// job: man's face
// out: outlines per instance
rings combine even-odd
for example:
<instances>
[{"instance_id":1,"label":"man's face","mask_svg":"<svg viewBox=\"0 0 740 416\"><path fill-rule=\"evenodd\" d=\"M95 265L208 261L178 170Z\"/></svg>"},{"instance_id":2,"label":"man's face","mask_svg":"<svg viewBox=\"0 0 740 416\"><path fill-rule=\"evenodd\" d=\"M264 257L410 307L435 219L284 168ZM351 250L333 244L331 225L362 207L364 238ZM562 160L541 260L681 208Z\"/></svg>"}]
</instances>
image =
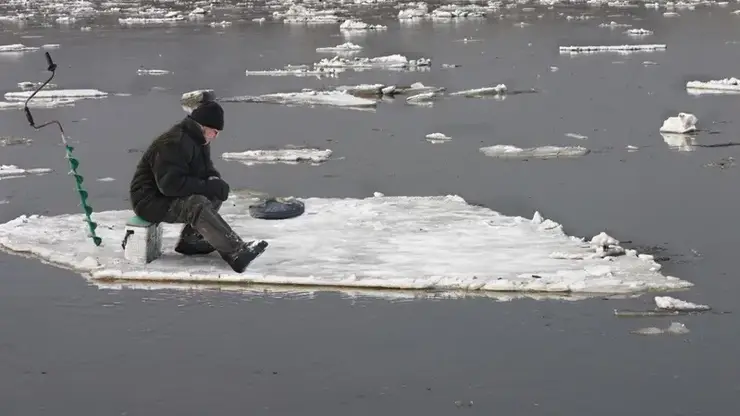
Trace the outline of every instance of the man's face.
<instances>
[{"instance_id":1,"label":"man's face","mask_svg":"<svg viewBox=\"0 0 740 416\"><path fill-rule=\"evenodd\" d=\"M218 135L219 135L220 131L209 127L204 126L203 129L204 136L206 140L206 144L208 144L214 140L215 140Z\"/></svg>"}]
</instances>

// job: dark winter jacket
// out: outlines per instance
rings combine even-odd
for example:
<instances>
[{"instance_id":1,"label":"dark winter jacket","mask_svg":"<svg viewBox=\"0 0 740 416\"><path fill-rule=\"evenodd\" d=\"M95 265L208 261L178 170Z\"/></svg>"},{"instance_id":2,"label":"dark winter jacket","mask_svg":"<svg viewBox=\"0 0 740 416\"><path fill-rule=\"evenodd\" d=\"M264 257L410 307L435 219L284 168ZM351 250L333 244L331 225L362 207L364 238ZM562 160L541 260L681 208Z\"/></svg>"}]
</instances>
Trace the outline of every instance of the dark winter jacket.
<instances>
[{"instance_id":1,"label":"dark winter jacket","mask_svg":"<svg viewBox=\"0 0 740 416\"><path fill-rule=\"evenodd\" d=\"M140 217L150 222L161 222L174 199L198 194L210 197L206 183L210 176L221 176L214 167L210 154L210 145L205 145L205 140L199 127L192 119L185 117L182 121L176 124L167 131L154 139L139 161L130 184L130 199L134 212Z\"/></svg>"}]
</instances>

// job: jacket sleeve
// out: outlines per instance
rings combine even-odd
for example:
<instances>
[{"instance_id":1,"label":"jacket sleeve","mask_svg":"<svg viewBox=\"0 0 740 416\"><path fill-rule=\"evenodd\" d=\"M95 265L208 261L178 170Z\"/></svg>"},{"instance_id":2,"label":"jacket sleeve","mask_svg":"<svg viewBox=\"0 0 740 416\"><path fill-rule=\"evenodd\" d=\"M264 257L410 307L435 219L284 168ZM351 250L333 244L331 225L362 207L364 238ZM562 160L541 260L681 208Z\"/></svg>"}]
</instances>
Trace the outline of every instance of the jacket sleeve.
<instances>
[{"instance_id":1,"label":"jacket sleeve","mask_svg":"<svg viewBox=\"0 0 740 416\"><path fill-rule=\"evenodd\" d=\"M213 162L211 158L210 145L204 146L204 151L206 163L206 167L207 177L216 176L220 178L221 176L220 172L215 168Z\"/></svg>"},{"instance_id":2,"label":"jacket sleeve","mask_svg":"<svg viewBox=\"0 0 740 416\"><path fill-rule=\"evenodd\" d=\"M171 142L162 144L154 155L152 161L152 168L157 186L162 194L169 197L184 197L196 194L205 195L207 192L206 181L200 178L190 175L188 163L190 159L188 152L178 143Z\"/></svg>"}]
</instances>

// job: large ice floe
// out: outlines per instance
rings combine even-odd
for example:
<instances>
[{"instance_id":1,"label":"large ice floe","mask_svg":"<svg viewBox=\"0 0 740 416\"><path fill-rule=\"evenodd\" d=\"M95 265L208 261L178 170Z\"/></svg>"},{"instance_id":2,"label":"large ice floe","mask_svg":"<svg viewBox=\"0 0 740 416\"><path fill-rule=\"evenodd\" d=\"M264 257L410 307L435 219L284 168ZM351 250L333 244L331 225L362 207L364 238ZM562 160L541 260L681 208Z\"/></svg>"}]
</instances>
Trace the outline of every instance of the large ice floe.
<instances>
[{"instance_id":1,"label":"large ice floe","mask_svg":"<svg viewBox=\"0 0 740 416\"><path fill-rule=\"evenodd\" d=\"M0 180L5 179L18 178L33 174L36 175L42 175L51 172L51 169L47 168L31 168L27 169L21 168L15 165L0 165Z\"/></svg>"},{"instance_id":2,"label":"large ice floe","mask_svg":"<svg viewBox=\"0 0 740 416\"><path fill-rule=\"evenodd\" d=\"M337 45L333 47L322 47L316 48L316 52L321 53L332 53L341 55L342 54L350 54L359 53L363 48L362 46L355 44L351 42L345 42L345 43Z\"/></svg>"},{"instance_id":3,"label":"large ice floe","mask_svg":"<svg viewBox=\"0 0 740 416\"><path fill-rule=\"evenodd\" d=\"M295 164L304 162L314 164L319 164L326 161L331 157L333 152L329 149L289 147L282 149L250 150L239 152L226 152L222 154L222 158L226 160L235 160L250 165L268 163L282 163Z\"/></svg>"},{"instance_id":4,"label":"large ice floe","mask_svg":"<svg viewBox=\"0 0 740 416\"><path fill-rule=\"evenodd\" d=\"M662 51L666 50L666 44L632 44L628 45L613 45L591 46L559 46L559 53L580 54L585 54L605 52L630 53L637 52L643 52Z\"/></svg>"},{"instance_id":5,"label":"large ice floe","mask_svg":"<svg viewBox=\"0 0 740 416\"><path fill-rule=\"evenodd\" d=\"M183 257L172 250L182 226L163 223L163 255L145 266L125 261L121 246L126 221L134 214L129 210L97 212L94 216L103 245L97 247L89 241L82 214L50 216L24 215L0 225L0 247L11 253L33 257L55 265L75 270L93 279L172 282L241 283L304 286L424 290L586 293L633 293L668 290L690 287L692 283L660 273L660 265L649 255L642 255L620 246L618 241L601 232L589 241L566 235L561 225L536 213L532 219L502 215L487 208L469 204L458 196L414 197L306 198L304 215L286 220L258 220L249 215L248 206L259 201L250 193L233 192L220 211L237 232L246 239L258 238L268 240L271 246L242 274L234 273L218 255Z\"/></svg>"},{"instance_id":6,"label":"large ice floe","mask_svg":"<svg viewBox=\"0 0 740 416\"><path fill-rule=\"evenodd\" d=\"M479 148L480 152L487 156L497 158L524 159L542 159L565 158L574 158L583 156L589 154L590 150L584 147L578 146L544 146L528 148L522 148L511 145L495 145Z\"/></svg>"},{"instance_id":7,"label":"large ice floe","mask_svg":"<svg viewBox=\"0 0 740 416\"><path fill-rule=\"evenodd\" d=\"M314 64L315 68L339 68L359 70L366 69L403 69L407 70L424 69L428 69L431 64L431 58L426 58L410 59L405 56L397 54L374 57L349 57L335 56L331 58L324 58Z\"/></svg>"},{"instance_id":8,"label":"large ice floe","mask_svg":"<svg viewBox=\"0 0 740 416\"><path fill-rule=\"evenodd\" d=\"M688 94L703 94L710 93L719 94L726 93L735 94L740 93L740 80L734 77L716 80L702 81L695 80L687 82L686 87Z\"/></svg>"},{"instance_id":9,"label":"large ice floe","mask_svg":"<svg viewBox=\"0 0 740 416\"><path fill-rule=\"evenodd\" d=\"M108 96L108 93L94 89L62 89L58 90L48 89L43 89L34 96L34 100L56 100L63 99L72 100L96 98L103 98ZM17 92L7 92L4 96L6 100L13 101L22 101L28 99L33 93L33 91L19 91Z\"/></svg>"},{"instance_id":10,"label":"large ice floe","mask_svg":"<svg viewBox=\"0 0 740 416\"><path fill-rule=\"evenodd\" d=\"M256 96L242 96L228 97L220 99L221 102L240 102L265 103L289 105L324 106L331 106L352 109L371 109L377 106L377 100L358 97L343 91L321 91L305 89L299 92L292 92L265 94Z\"/></svg>"}]
</instances>

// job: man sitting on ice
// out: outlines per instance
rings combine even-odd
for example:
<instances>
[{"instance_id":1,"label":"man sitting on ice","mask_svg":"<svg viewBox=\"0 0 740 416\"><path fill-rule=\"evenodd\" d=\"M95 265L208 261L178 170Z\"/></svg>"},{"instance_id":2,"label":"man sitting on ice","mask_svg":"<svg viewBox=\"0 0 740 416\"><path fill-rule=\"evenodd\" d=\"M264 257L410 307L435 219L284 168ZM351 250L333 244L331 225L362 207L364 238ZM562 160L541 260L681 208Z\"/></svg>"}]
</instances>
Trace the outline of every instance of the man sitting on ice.
<instances>
[{"instance_id":1,"label":"man sitting on ice","mask_svg":"<svg viewBox=\"0 0 740 416\"><path fill-rule=\"evenodd\" d=\"M208 254L216 250L224 260L238 273L242 273L250 263L266 249L268 243L263 240L245 242L235 233L218 212L222 202L228 198L230 188L213 165L210 154L210 144L224 128L224 111L216 101L207 101L201 104L182 120L154 139L139 161L130 184L130 198L135 214L147 221L154 223L185 223L175 250L183 255Z\"/></svg>"}]
</instances>

